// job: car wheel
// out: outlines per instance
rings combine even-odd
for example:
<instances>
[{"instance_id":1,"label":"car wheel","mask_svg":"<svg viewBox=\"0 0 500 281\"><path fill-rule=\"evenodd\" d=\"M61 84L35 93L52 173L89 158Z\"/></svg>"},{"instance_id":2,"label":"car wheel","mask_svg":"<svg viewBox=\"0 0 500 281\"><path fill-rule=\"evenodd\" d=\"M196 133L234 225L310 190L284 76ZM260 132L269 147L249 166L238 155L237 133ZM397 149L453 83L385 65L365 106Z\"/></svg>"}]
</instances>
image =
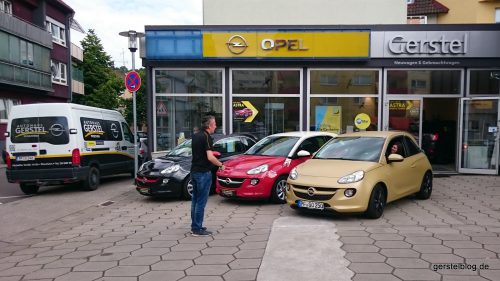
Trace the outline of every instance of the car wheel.
<instances>
[{"instance_id":1,"label":"car wheel","mask_svg":"<svg viewBox=\"0 0 500 281\"><path fill-rule=\"evenodd\" d=\"M193 187L192 181L190 176L188 175L184 181L183 183L182 198L186 200L190 200L192 199Z\"/></svg>"},{"instance_id":2,"label":"car wheel","mask_svg":"<svg viewBox=\"0 0 500 281\"><path fill-rule=\"evenodd\" d=\"M373 188L371 195L370 196L370 197L367 210L365 214L368 218L375 219L379 218L382 216L386 203L386 196L385 191L383 187L379 185L378 185Z\"/></svg>"},{"instance_id":3,"label":"car wheel","mask_svg":"<svg viewBox=\"0 0 500 281\"><path fill-rule=\"evenodd\" d=\"M432 191L432 185L433 180L432 173L429 171L427 171L423 178L420 189L418 193L416 193L416 198L424 200L430 198Z\"/></svg>"},{"instance_id":4,"label":"car wheel","mask_svg":"<svg viewBox=\"0 0 500 281\"><path fill-rule=\"evenodd\" d=\"M20 188L22 191L24 193L28 195L35 194L38 192L39 188L39 186L34 183L20 183Z\"/></svg>"},{"instance_id":5,"label":"car wheel","mask_svg":"<svg viewBox=\"0 0 500 281\"><path fill-rule=\"evenodd\" d=\"M87 175L87 177L83 182L83 189L90 191L96 190L97 189L100 182L100 173L99 169L95 166L91 166Z\"/></svg>"},{"instance_id":6,"label":"car wheel","mask_svg":"<svg viewBox=\"0 0 500 281\"><path fill-rule=\"evenodd\" d=\"M278 178L273 185L271 194L271 198L272 202L276 203L283 204L286 202L285 197L286 188L287 182L286 182L288 176L284 175L283 175L279 177Z\"/></svg>"}]
</instances>

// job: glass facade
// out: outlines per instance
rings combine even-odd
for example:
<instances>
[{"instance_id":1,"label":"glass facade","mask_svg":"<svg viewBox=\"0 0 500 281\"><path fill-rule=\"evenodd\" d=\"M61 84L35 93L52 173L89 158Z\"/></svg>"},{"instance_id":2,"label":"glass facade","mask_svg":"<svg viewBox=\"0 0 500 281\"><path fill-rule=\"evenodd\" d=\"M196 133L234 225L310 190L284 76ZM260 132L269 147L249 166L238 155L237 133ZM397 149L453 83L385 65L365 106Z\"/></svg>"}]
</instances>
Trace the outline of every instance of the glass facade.
<instances>
[{"instance_id":1,"label":"glass facade","mask_svg":"<svg viewBox=\"0 0 500 281\"><path fill-rule=\"evenodd\" d=\"M462 74L461 70L387 70L387 94L408 95L425 95L429 94L436 95L457 95L461 93L461 88Z\"/></svg>"},{"instance_id":2,"label":"glass facade","mask_svg":"<svg viewBox=\"0 0 500 281\"><path fill-rule=\"evenodd\" d=\"M500 69L492 69L490 70L471 70L469 76L470 74L469 85L470 85L469 90L469 95L496 95L500 94Z\"/></svg>"}]
</instances>

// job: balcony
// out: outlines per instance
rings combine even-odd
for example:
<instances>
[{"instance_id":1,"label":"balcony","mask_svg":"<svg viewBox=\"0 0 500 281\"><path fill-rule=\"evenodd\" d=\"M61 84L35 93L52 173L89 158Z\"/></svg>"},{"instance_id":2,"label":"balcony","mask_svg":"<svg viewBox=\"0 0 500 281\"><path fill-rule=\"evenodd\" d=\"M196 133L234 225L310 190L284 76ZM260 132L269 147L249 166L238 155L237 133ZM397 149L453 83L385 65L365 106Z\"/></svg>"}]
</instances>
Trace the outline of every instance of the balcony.
<instances>
[{"instance_id":1,"label":"balcony","mask_svg":"<svg viewBox=\"0 0 500 281\"><path fill-rule=\"evenodd\" d=\"M83 62L83 49L78 46L72 43L71 44L71 54L72 58L81 62Z\"/></svg>"},{"instance_id":2,"label":"balcony","mask_svg":"<svg viewBox=\"0 0 500 281\"><path fill-rule=\"evenodd\" d=\"M4 30L6 32L17 36L41 45L46 47L52 49L52 37L50 33L43 29L37 26L25 21L18 18L13 15L5 13L0 12L0 30Z\"/></svg>"},{"instance_id":3,"label":"balcony","mask_svg":"<svg viewBox=\"0 0 500 281\"><path fill-rule=\"evenodd\" d=\"M5 62L0 61L0 83L4 83L18 86L23 87L27 87L41 90L49 92L53 92L52 86L51 77L50 73L40 71L26 67Z\"/></svg>"}]
</instances>

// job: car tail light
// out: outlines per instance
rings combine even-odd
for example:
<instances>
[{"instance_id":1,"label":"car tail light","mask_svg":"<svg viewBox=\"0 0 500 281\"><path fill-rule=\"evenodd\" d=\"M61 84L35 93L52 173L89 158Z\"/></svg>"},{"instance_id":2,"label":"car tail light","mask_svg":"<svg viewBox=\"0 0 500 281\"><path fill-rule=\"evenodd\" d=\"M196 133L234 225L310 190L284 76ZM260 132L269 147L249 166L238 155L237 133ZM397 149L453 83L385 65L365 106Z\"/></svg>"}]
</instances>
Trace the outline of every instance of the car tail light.
<instances>
[{"instance_id":1,"label":"car tail light","mask_svg":"<svg viewBox=\"0 0 500 281\"><path fill-rule=\"evenodd\" d=\"M437 133L431 135L431 140L434 141L438 141L439 137L439 134Z\"/></svg>"},{"instance_id":2,"label":"car tail light","mask_svg":"<svg viewBox=\"0 0 500 281\"><path fill-rule=\"evenodd\" d=\"M80 166L81 162L81 158L79 149L75 148L72 152L72 165L75 166Z\"/></svg>"},{"instance_id":3,"label":"car tail light","mask_svg":"<svg viewBox=\"0 0 500 281\"><path fill-rule=\"evenodd\" d=\"M140 148L139 150L139 154L142 155L146 152L145 151L144 148Z\"/></svg>"},{"instance_id":4,"label":"car tail light","mask_svg":"<svg viewBox=\"0 0 500 281\"><path fill-rule=\"evenodd\" d=\"M8 152L4 152L6 153L6 159L5 157L7 166L8 169L9 167L9 170L12 166L12 162L10 158L10 154Z\"/></svg>"}]
</instances>

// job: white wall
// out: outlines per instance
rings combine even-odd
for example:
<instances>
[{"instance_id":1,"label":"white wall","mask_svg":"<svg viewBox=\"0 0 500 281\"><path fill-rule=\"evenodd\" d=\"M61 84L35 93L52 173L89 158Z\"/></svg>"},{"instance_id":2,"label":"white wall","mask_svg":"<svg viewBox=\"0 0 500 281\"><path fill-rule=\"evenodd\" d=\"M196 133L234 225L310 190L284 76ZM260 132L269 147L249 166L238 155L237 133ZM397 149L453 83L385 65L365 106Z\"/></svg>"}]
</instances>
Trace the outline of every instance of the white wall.
<instances>
[{"instance_id":1,"label":"white wall","mask_svg":"<svg viewBox=\"0 0 500 281\"><path fill-rule=\"evenodd\" d=\"M350 24L406 24L407 7L406 0L203 0L203 13L205 25L321 25Z\"/></svg>"}]
</instances>

